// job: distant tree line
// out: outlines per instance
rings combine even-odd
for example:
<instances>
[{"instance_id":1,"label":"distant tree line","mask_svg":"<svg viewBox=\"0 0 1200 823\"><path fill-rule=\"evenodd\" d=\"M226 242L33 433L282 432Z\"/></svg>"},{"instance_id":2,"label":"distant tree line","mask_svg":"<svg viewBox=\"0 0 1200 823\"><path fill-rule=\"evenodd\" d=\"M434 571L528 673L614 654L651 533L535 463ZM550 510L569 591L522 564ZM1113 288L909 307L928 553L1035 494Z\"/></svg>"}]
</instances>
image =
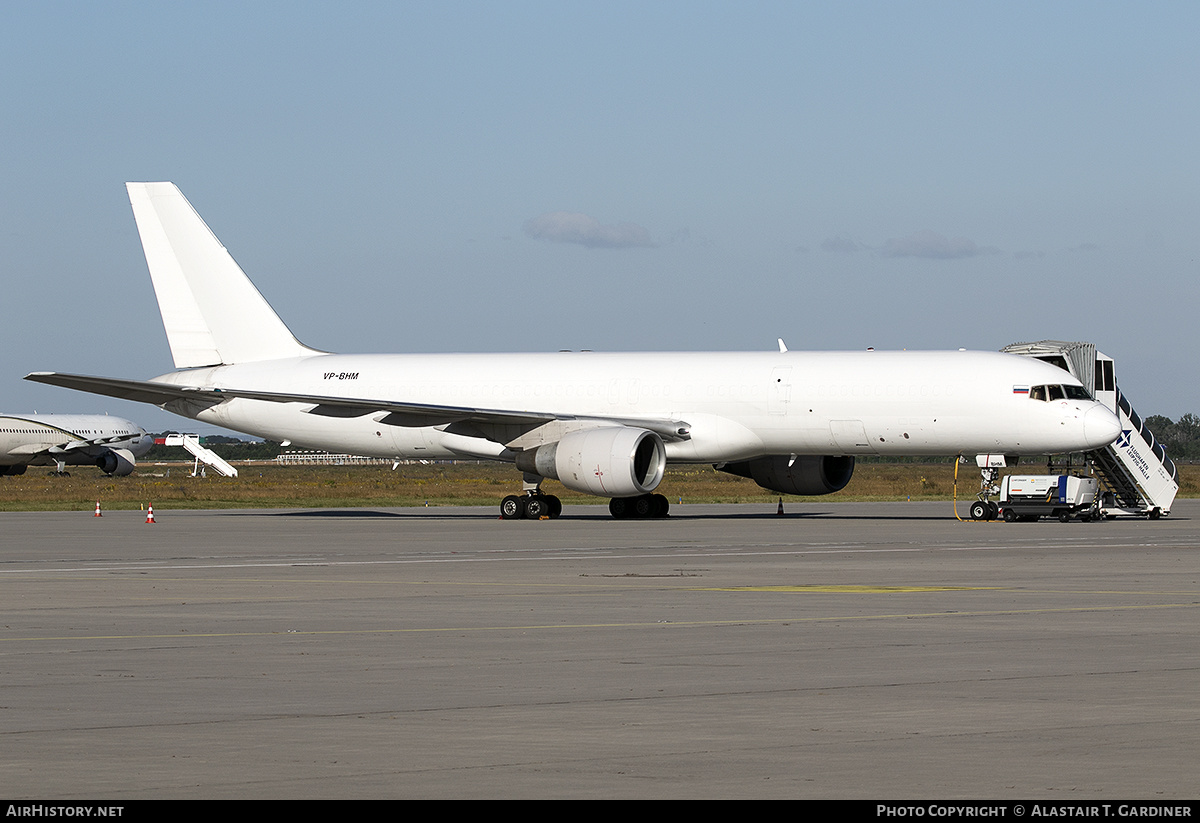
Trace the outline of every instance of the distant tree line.
<instances>
[{"instance_id":1,"label":"distant tree line","mask_svg":"<svg viewBox=\"0 0 1200 823\"><path fill-rule=\"evenodd\" d=\"M201 444L210 449L227 461L252 460L274 460L282 450L281 443L270 441L247 441L223 435L201 436ZM190 461L194 457L181 446L166 446L155 444L142 460L146 462L163 461ZM165 437L173 432L152 435L157 439Z\"/></svg>"},{"instance_id":2,"label":"distant tree line","mask_svg":"<svg viewBox=\"0 0 1200 823\"><path fill-rule=\"evenodd\" d=\"M1159 443L1164 447L1167 453L1173 460L1187 462L1200 460L1200 417L1191 413L1186 413L1177 421L1173 421L1169 418L1157 415L1148 417L1144 422L1150 429Z\"/></svg>"}]
</instances>

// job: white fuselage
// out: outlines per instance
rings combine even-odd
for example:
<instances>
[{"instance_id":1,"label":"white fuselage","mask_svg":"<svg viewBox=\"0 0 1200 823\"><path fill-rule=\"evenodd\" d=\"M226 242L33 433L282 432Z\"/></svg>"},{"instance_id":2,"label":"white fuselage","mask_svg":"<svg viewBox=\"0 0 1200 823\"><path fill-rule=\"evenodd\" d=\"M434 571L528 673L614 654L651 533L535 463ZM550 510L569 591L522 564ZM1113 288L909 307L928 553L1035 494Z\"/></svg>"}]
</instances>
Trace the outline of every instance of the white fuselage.
<instances>
[{"instance_id":1,"label":"white fuselage","mask_svg":"<svg viewBox=\"0 0 1200 823\"><path fill-rule=\"evenodd\" d=\"M154 382L234 389L251 387L262 391L596 418L658 418L687 422L690 437L665 443L667 459L673 462L723 462L774 454L842 455L1035 454L1083 451L1109 444L1120 431L1114 414L1092 400L1035 401L1027 393L1032 385L1078 383L1064 371L1030 358L992 352L868 352L448 354L424 355L322 355L184 370L156 378ZM214 424L303 447L386 457L505 457L504 444L444 431L445 427L383 425L384 412L353 418L332 418L307 413L312 403L280 403L236 398L204 411L169 402L165 408Z\"/></svg>"},{"instance_id":2,"label":"white fuselage","mask_svg":"<svg viewBox=\"0 0 1200 823\"><path fill-rule=\"evenodd\" d=\"M123 449L140 458L153 446L153 439L139 426L129 421L106 415L43 414L21 414L17 415L0 415L0 466L66 464L71 466L93 464L100 453L109 449Z\"/></svg>"},{"instance_id":3,"label":"white fuselage","mask_svg":"<svg viewBox=\"0 0 1200 823\"><path fill-rule=\"evenodd\" d=\"M389 458L481 457L510 461L520 470L527 502L510 495L501 505L502 518L557 516L562 502L538 490L542 478L556 479L572 490L611 498L613 515L664 516L669 505L664 495L653 493L667 463L713 463L775 491L820 495L841 489L850 478L854 455L1042 454L1085 451L1106 446L1119 435L1119 421L1066 371L1027 357L985 352L907 352L625 353L337 355L313 350L294 336L173 182L126 183L176 371L149 381L44 372L29 374L28 379L157 405L184 416L302 447Z\"/></svg>"}]
</instances>

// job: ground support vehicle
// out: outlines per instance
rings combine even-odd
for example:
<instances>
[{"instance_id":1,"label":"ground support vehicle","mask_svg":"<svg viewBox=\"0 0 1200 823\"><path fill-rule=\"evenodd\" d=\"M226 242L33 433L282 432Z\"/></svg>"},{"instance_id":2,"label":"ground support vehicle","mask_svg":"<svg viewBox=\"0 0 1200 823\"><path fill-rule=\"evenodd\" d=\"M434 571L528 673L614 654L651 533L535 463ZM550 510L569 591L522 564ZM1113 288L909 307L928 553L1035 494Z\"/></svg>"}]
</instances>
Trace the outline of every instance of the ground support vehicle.
<instances>
[{"instance_id":1,"label":"ground support vehicle","mask_svg":"<svg viewBox=\"0 0 1200 823\"><path fill-rule=\"evenodd\" d=\"M1086 522L1101 517L1098 501L1099 484L1096 478L1071 475L1009 475L1003 478L998 503L1001 515L1006 522L1034 521L1044 517L1056 517L1064 523L1076 518Z\"/></svg>"}]
</instances>

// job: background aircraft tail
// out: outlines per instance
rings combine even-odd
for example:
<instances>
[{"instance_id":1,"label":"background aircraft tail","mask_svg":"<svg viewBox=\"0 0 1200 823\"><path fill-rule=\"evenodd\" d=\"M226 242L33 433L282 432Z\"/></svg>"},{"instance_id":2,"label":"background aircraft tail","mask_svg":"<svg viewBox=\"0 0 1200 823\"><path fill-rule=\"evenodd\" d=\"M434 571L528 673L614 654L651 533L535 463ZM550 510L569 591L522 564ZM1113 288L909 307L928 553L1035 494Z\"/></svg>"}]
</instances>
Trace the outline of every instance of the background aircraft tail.
<instances>
[{"instance_id":1,"label":"background aircraft tail","mask_svg":"<svg viewBox=\"0 0 1200 823\"><path fill-rule=\"evenodd\" d=\"M300 344L175 185L169 182L130 183L126 185L176 368L188 368L294 357L321 353Z\"/></svg>"}]
</instances>

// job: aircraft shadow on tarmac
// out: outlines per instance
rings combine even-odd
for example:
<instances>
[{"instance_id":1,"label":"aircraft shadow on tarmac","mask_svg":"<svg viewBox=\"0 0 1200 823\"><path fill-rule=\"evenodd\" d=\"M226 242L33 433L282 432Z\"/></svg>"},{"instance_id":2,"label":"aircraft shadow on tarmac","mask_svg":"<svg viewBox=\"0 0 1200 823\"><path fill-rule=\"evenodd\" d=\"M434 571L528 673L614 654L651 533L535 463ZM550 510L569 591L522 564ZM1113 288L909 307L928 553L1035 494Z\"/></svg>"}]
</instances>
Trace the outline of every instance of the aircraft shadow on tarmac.
<instances>
[{"instance_id":1,"label":"aircraft shadow on tarmac","mask_svg":"<svg viewBox=\"0 0 1200 823\"><path fill-rule=\"evenodd\" d=\"M953 519L953 515L924 515L915 513L898 515L846 514L829 511L788 512L782 515L772 511L755 512L735 511L722 511L691 512L675 510L663 520L793 520L806 519L870 521L935 521ZM395 511L382 511L374 509L328 509L275 511L272 516L363 519L405 518L442 518L488 520L500 520L490 509L479 511L440 507ZM612 520L605 508L596 507L596 513L564 511L558 520ZM246 511L230 511L229 514L252 514ZM645 520L633 519L628 522L645 524Z\"/></svg>"}]
</instances>

